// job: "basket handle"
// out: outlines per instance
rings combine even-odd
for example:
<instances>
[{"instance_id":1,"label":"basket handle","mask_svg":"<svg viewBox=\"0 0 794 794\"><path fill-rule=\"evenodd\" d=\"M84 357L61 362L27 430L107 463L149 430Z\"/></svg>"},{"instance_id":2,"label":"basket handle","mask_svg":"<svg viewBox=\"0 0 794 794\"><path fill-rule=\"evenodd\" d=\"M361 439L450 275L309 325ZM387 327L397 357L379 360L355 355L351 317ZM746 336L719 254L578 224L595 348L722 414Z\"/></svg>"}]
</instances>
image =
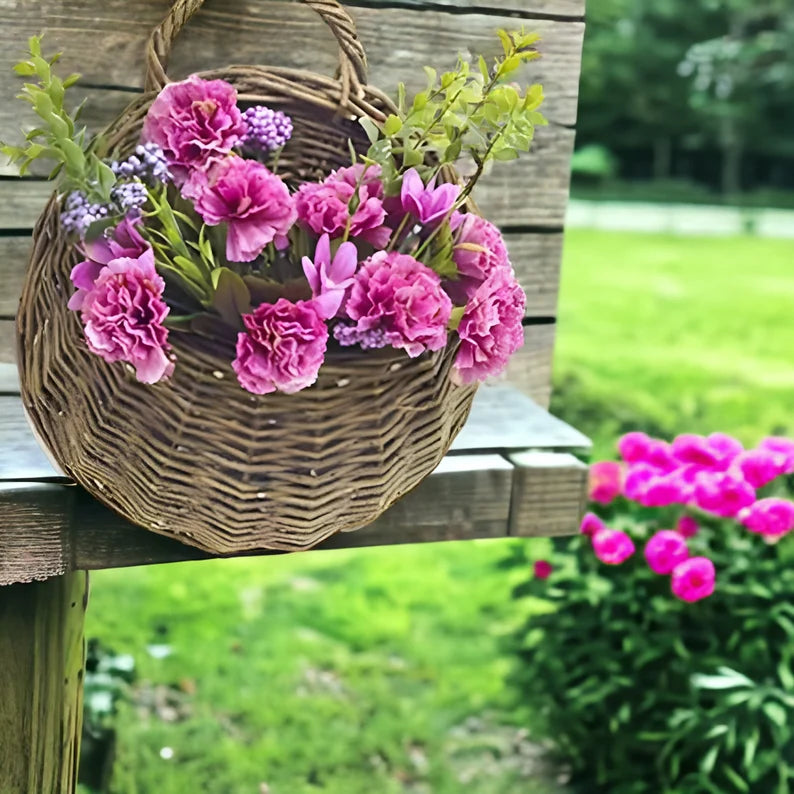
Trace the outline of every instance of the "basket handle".
<instances>
[{"instance_id":1,"label":"basket handle","mask_svg":"<svg viewBox=\"0 0 794 794\"><path fill-rule=\"evenodd\" d=\"M365 52L359 39L354 21L337 0L301 0L320 15L335 36L339 46L339 61L338 76L342 86L341 104L345 105L350 95L361 95L363 86L367 83L367 66ZM145 90L160 91L169 81L166 70L173 44L184 27L203 4L204 0L175 0L170 12L151 34L147 44Z\"/></svg>"}]
</instances>

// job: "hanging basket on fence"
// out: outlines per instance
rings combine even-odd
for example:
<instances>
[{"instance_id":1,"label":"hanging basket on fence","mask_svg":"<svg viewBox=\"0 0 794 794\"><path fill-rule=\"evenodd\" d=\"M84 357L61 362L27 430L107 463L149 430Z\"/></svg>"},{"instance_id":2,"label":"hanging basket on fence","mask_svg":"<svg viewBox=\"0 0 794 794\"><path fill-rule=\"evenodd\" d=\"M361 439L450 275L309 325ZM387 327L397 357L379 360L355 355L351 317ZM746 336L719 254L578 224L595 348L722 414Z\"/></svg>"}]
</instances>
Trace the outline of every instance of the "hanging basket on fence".
<instances>
[{"instance_id":1,"label":"hanging basket on fence","mask_svg":"<svg viewBox=\"0 0 794 794\"><path fill-rule=\"evenodd\" d=\"M18 355L24 404L35 431L60 468L99 500L135 524L217 554L257 549L299 550L311 548L334 533L367 525L433 470L466 420L478 380L453 376L464 339L450 329L446 343L421 349L346 345L331 333L317 377L309 387L254 393L236 367L245 326L233 329L200 317L178 326L178 310L171 306L167 372L157 383L143 382L131 359L96 355L99 342L90 343L85 302L81 313L67 306L78 280L74 268L91 246L76 240L65 225L64 192L53 196L36 226L32 256L18 314ZM293 195L301 184L318 182L336 169L351 168L351 151L367 153L373 130L401 112L387 96L367 84L366 58L351 18L335 0L304 0L328 26L339 44L339 69L335 78L297 70L259 66L234 66L202 73L192 80L223 81L235 88L240 109L264 106L291 119L292 136L278 155L278 173ZM169 81L165 73L172 44L203 0L177 0L168 17L153 32L146 51L146 89L101 136L96 153L117 165L139 149L153 103ZM279 296L250 289L248 311ZM457 180L456 173L445 165L434 176L446 184ZM494 253L476 245L460 249L478 260ZM291 301L289 277L282 278L283 294ZM467 200L458 209L473 216L475 207ZM281 255L270 243L271 269ZM305 285L295 296L315 300ZM432 166L432 155L423 154L423 168ZM211 243L201 238L194 248Z\"/></svg>"}]
</instances>

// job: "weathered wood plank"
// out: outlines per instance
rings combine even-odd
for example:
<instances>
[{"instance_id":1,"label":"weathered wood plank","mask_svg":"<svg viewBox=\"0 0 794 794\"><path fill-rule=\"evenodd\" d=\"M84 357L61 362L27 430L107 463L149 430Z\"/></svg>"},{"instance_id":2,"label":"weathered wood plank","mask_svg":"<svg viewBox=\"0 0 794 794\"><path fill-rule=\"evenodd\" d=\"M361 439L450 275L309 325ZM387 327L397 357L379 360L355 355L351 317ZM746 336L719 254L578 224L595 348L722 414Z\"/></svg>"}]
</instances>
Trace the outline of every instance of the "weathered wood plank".
<instances>
[{"instance_id":1,"label":"weathered wood plank","mask_svg":"<svg viewBox=\"0 0 794 794\"><path fill-rule=\"evenodd\" d=\"M558 19L583 19L585 11L585 0L506 0L502 3L497 0L347 0L346 5L355 7L359 5L386 6L398 7L403 6L426 10L442 7L461 13L473 9L480 11L491 11L503 14L509 13L518 17L530 17L542 15Z\"/></svg>"},{"instance_id":2,"label":"weathered wood plank","mask_svg":"<svg viewBox=\"0 0 794 794\"><path fill-rule=\"evenodd\" d=\"M85 659L83 629L87 592L87 575L81 572L29 584L17 584L0 588L0 708L0 791L10 794L23 793L72 794L76 789L82 707L82 684Z\"/></svg>"},{"instance_id":3,"label":"weathered wood plank","mask_svg":"<svg viewBox=\"0 0 794 794\"><path fill-rule=\"evenodd\" d=\"M507 234L506 239L511 258L523 287L527 293L527 317L555 317L559 277L559 263L562 246L562 233L545 233ZM31 244L29 235L0 237L0 317L12 317L17 309Z\"/></svg>"},{"instance_id":4,"label":"weathered wood plank","mask_svg":"<svg viewBox=\"0 0 794 794\"><path fill-rule=\"evenodd\" d=\"M516 467L514 474L510 534L523 537L554 536L576 534L585 507L587 480L587 466L569 453L552 453L540 451L530 451L510 455L509 459Z\"/></svg>"},{"instance_id":5,"label":"weathered wood plank","mask_svg":"<svg viewBox=\"0 0 794 794\"><path fill-rule=\"evenodd\" d=\"M530 397L541 407L547 408L550 400L551 392L551 380L556 324L531 325L524 328L525 341L524 346L515 353L508 365L505 377L507 383Z\"/></svg>"}]
</instances>

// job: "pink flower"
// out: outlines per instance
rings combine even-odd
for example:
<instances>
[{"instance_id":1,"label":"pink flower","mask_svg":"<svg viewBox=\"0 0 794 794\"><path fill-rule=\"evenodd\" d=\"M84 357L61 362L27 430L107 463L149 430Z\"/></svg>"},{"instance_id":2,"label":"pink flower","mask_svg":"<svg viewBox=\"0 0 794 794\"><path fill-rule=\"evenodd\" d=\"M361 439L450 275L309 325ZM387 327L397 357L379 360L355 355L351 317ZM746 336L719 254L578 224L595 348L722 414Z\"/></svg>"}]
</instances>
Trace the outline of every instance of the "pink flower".
<instances>
[{"instance_id":1,"label":"pink flower","mask_svg":"<svg viewBox=\"0 0 794 794\"><path fill-rule=\"evenodd\" d=\"M356 246L349 242L342 243L332 259L331 254L329 235L324 234L318 242L315 251L314 262L305 255L302 260L303 270L315 297L314 304L326 319L336 316L340 309L347 290L353 284L353 276L358 264L358 256Z\"/></svg>"},{"instance_id":2,"label":"pink flower","mask_svg":"<svg viewBox=\"0 0 794 794\"><path fill-rule=\"evenodd\" d=\"M347 316L356 322L355 329L359 332L378 330L383 332L387 343L393 347L405 350L410 357L415 357L427 350L435 351L445 347L447 340L447 327L452 309L451 301L441 288L439 276L412 256L397 253L380 251L365 261L356 275L346 307Z\"/></svg>"},{"instance_id":3,"label":"pink flower","mask_svg":"<svg viewBox=\"0 0 794 794\"><path fill-rule=\"evenodd\" d=\"M553 566L548 561L542 560L534 561L533 569L534 577L538 579L545 580L549 578L553 570Z\"/></svg>"},{"instance_id":4,"label":"pink flower","mask_svg":"<svg viewBox=\"0 0 794 794\"><path fill-rule=\"evenodd\" d=\"M277 390L290 394L312 385L324 360L328 337L328 329L319 311L312 302L300 301L293 303L282 297L274 304L261 304L250 314L242 315L247 331L238 335L237 356L232 365L243 388L255 394L266 394Z\"/></svg>"},{"instance_id":5,"label":"pink flower","mask_svg":"<svg viewBox=\"0 0 794 794\"><path fill-rule=\"evenodd\" d=\"M589 467L589 500L604 504L608 504L622 492L623 467L619 463L612 461L601 461L593 464Z\"/></svg>"},{"instance_id":6,"label":"pink flower","mask_svg":"<svg viewBox=\"0 0 794 794\"><path fill-rule=\"evenodd\" d=\"M788 533L794 528L794 503L780 498L771 497L759 500L739 512L738 517L739 522L751 531L770 537L779 537Z\"/></svg>"},{"instance_id":7,"label":"pink flower","mask_svg":"<svg viewBox=\"0 0 794 794\"><path fill-rule=\"evenodd\" d=\"M682 487L682 483L674 471L672 474L654 475L649 479L640 493L635 497L635 501L646 507L658 507L687 502L688 490Z\"/></svg>"},{"instance_id":8,"label":"pink flower","mask_svg":"<svg viewBox=\"0 0 794 794\"><path fill-rule=\"evenodd\" d=\"M652 481L659 476L659 470L648 464L640 462L630 465L625 476L624 487L624 496L628 499L639 502L644 498L645 492Z\"/></svg>"},{"instance_id":9,"label":"pink flower","mask_svg":"<svg viewBox=\"0 0 794 794\"><path fill-rule=\"evenodd\" d=\"M761 488L786 472L786 462L782 456L770 450L759 447L755 449L746 451L739 455L734 462L745 479L755 488Z\"/></svg>"},{"instance_id":10,"label":"pink flower","mask_svg":"<svg viewBox=\"0 0 794 794\"><path fill-rule=\"evenodd\" d=\"M603 521L598 516L591 512L587 512L582 519L580 527L580 533L591 536L598 531L605 528Z\"/></svg>"},{"instance_id":11,"label":"pink flower","mask_svg":"<svg viewBox=\"0 0 794 794\"><path fill-rule=\"evenodd\" d=\"M620 564L634 554L635 548L634 544L630 537L623 531L605 528L595 532L592 537L592 545L596 557L605 564L616 565Z\"/></svg>"},{"instance_id":12,"label":"pink flower","mask_svg":"<svg viewBox=\"0 0 794 794\"><path fill-rule=\"evenodd\" d=\"M153 250L148 247L138 258L122 257L112 260L102 268L92 288L84 294L81 306L85 337L90 350L108 362L125 361L134 366L138 381L151 384L171 375L175 366L166 355L170 348L167 342L168 332L163 323L170 310L162 298L165 283L155 270Z\"/></svg>"},{"instance_id":13,"label":"pink flower","mask_svg":"<svg viewBox=\"0 0 794 794\"><path fill-rule=\"evenodd\" d=\"M699 473L696 480L694 495L695 504L704 511L723 517L733 517L743 508L755 502L755 489L740 476L732 472L715 472L704 470Z\"/></svg>"},{"instance_id":14,"label":"pink flower","mask_svg":"<svg viewBox=\"0 0 794 794\"><path fill-rule=\"evenodd\" d=\"M707 438L696 434L682 434L676 437L672 444L672 453L678 461L704 467L725 470L731 462L742 450L741 444L733 438L724 434L714 433Z\"/></svg>"},{"instance_id":15,"label":"pink flower","mask_svg":"<svg viewBox=\"0 0 794 794\"><path fill-rule=\"evenodd\" d=\"M758 450L763 450L770 453L775 456L775 461L783 474L794 473L794 440L783 437L767 437L762 440L758 446Z\"/></svg>"},{"instance_id":16,"label":"pink flower","mask_svg":"<svg viewBox=\"0 0 794 794\"><path fill-rule=\"evenodd\" d=\"M682 537L687 538L695 536L699 529L699 525L695 518L687 515L683 515L678 520L676 526L676 530Z\"/></svg>"},{"instance_id":17,"label":"pink flower","mask_svg":"<svg viewBox=\"0 0 794 794\"><path fill-rule=\"evenodd\" d=\"M209 226L227 222L226 257L233 262L252 262L273 240L280 249L287 245L287 233L297 218L296 208L285 183L260 163L238 157L230 157L215 166L206 174L200 174L191 181L195 187L203 179L203 189L196 191L195 208Z\"/></svg>"},{"instance_id":18,"label":"pink flower","mask_svg":"<svg viewBox=\"0 0 794 794\"><path fill-rule=\"evenodd\" d=\"M492 375L498 375L503 371L513 353L520 348L524 341L522 323L526 299L525 294L509 270L500 269L493 272L479 287L466 307L457 331L461 342L454 364L452 380L461 385L483 380Z\"/></svg>"},{"instance_id":19,"label":"pink flower","mask_svg":"<svg viewBox=\"0 0 794 794\"><path fill-rule=\"evenodd\" d=\"M76 311L81 309L85 296L93 287L103 267L115 259L124 258L138 259L150 245L143 239L138 230L139 219L125 218L112 232L110 237L102 236L93 240L83 241L82 250L87 259L79 263L72 269L70 277L77 290L69 300L68 308Z\"/></svg>"},{"instance_id":20,"label":"pink flower","mask_svg":"<svg viewBox=\"0 0 794 794\"><path fill-rule=\"evenodd\" d=\"M435 177L426 187L415 168L411 168L404 174L401 189L401 201L403 210L412 215L425 225L433 224L442 220L451 211L461 192L461 186L448 183L435 187Z\"/></svg>"},{"instance_id":21,"label":"pink flower","mask_svg":"<svg viewBox=\"0 0 794 794\"><path fill-rule=\"evenodd\" d=\"M241 142L247 128L237 105L237 95L233 86L222 80L204 80L194 75L185 80L167 85L153 102L144 121L142 138L147 142L154 142L162 148L177 184L184 182L193 170L206 168L212 160L223 157Z\"/></svg>"},{"instance_id":22,"label":"pink flower","mask_svg":"<svg viewBox=\"0 0 794 794\"><path fill-rule=\"evenodd\" d=\"M685 539L677 532L669 530L660 530L653 535L646 544L644 554L650 568L657 574L670 574L677 565L688 558L689 554Z\"/></svg>"},{"instance_id":23,"label":"pink flower","mask_svg":"<svg viewBox=\"0 0 794 794\"><path fill-rule=\"evenodd\" d=\"M381 172L380 166L366 166L358 164L332 172L321 184L307 183L300 186L295 198L298 217L301 223L319 235L326 233L332 238L341 237L350 222L350 236L362 238L377 248L382 248L387 245L391 236L391 230L384 225L386 214L383 204L383 186L380 180ZM353 209L354 198L357 203Z\"/></svg>"},{"instance_id":24,"label":"pink flower","mask_svg":"<svg viewBox=\"0 0 794 794\"><path fill-rule=\"evenodd\" d=\"M706 557L698 556L683 560L672 570L671 587L673 594L681 600L692 603L709 596L713 593L715 585L715 570L712 561Z\"/></svg>"},{"instance_id":25,"label":"pink flower","mask_svg":"<svg viewBox=\"0 0 794 794\"><path fill-rule=\"evenodd\" d=\"M625 461L630 464L646 462L651 445L653 441L648 435L642 432L635 431L624 434L618 441L618 451Z\"/></svg>"},{"instance_id":26,"label":"pink flower","mask_svg":"<svg viewBox=\"0 0 794 794\"><path fill-rule=\"evenodd\" d=\"M444 283L445 287L456 304L463 305L473 296L477 289L495 270L502 269L508 271L512 269L504 239L499 229L489 221L473 213L460 216L459 229L452 257L458 271L458 279Z\"/></svg>"}]
</instances>

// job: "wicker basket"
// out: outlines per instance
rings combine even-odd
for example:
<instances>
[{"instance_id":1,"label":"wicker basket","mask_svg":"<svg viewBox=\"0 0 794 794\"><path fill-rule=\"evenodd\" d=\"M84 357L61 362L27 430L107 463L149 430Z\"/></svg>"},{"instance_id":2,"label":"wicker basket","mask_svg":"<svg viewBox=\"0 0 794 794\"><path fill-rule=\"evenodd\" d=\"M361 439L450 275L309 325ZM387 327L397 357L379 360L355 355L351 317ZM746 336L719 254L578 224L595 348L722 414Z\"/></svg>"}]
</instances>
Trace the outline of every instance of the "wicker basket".
<instances>
[{"instance_id":1,"label":"wicker basket","mask_svg":"<svg viewBox=\"0 0 794 794\"><path fill-rule=\"evenodd\" d=\"M433 470L466 420L475 388L454 386L449 377L454 348L410 359L403 352L330 350L315 386L293 395L253 396L239 387L229 363L234 357L234 340L214 340L173 332L170 339L179 364L170 380L150 387L137 382L125 364L110 365L87 351L78 316L67 309L75 251L60 229L58 201L54 196L38 222L18 318L18 357L24 403L35 430L63 471L103 502L136 524L219 554L258 549L298 550L310 548L334 533L365 526ZM351 18L335 0L304 0L329 25L339 44L339 72L335 79L303 71L255 66L233 66L200 75L227 80L237 88L241 102L262 103L285 111L293 118L294 134L278 165L292 185L319 178L333 168L349 165L348 138L365 147L358 116L383 119L391 100L366 84L366 60ZM106 132L108 150L128 155L138 142L143 119L156 94L167 82L165 71L171 45L203 0L177 0L170 14L152 34L147 49L146 94L132 104Z\"/></svg>"}]
</instances>

